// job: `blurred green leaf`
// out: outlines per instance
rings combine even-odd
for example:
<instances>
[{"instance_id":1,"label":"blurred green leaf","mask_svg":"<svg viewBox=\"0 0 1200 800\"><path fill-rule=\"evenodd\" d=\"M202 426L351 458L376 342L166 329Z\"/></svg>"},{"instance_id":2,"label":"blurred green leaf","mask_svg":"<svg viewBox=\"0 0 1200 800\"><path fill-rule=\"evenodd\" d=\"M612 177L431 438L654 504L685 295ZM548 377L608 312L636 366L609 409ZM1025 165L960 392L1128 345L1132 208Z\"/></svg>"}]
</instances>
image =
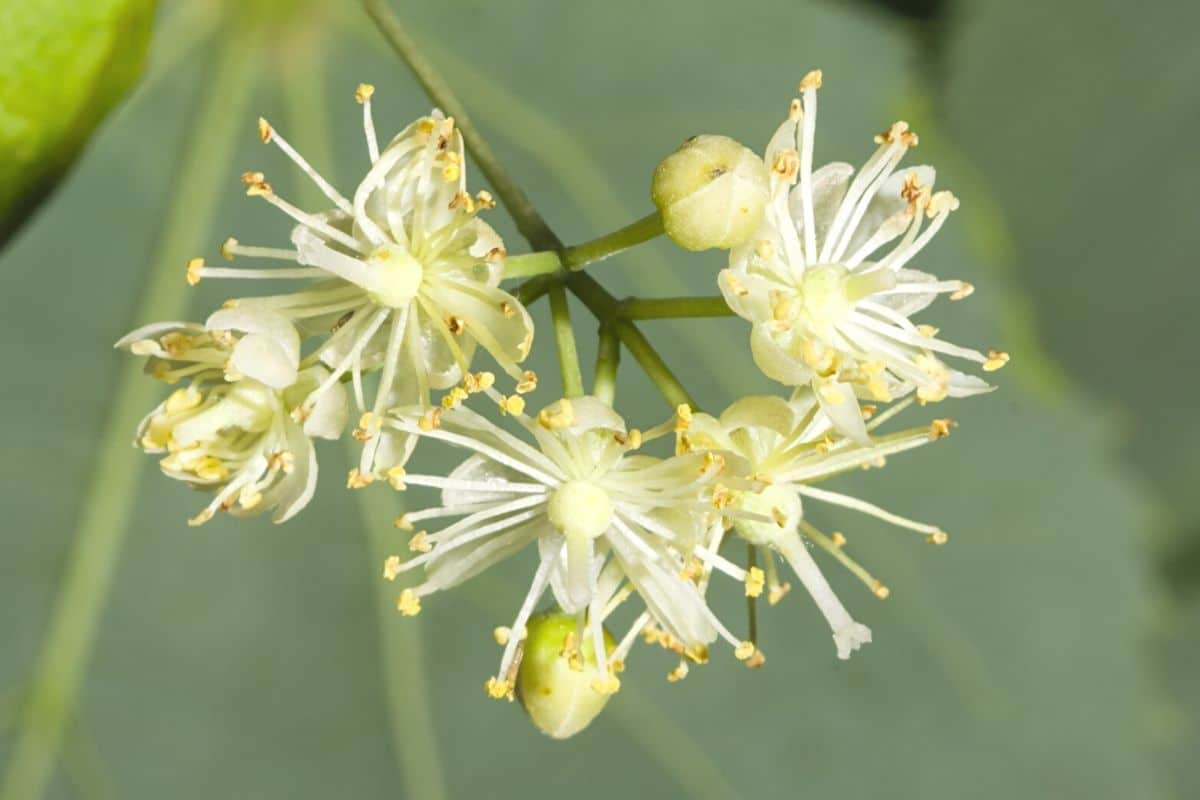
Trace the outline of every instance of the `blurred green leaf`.
<instances>
[{"instance_id":1,"label":"blurred green leaf","mask_svg":"<svg viewBox=\"0 0 1200 800\"><path fill-rule=\"evenodd\" d=\"M0 150L5 156L0 161L0 244L4 243L42 201L73 162L98 124L132 85L142 70L156 3L151 0L1 0L0 5Z\"/></svg>"}]
</instances>

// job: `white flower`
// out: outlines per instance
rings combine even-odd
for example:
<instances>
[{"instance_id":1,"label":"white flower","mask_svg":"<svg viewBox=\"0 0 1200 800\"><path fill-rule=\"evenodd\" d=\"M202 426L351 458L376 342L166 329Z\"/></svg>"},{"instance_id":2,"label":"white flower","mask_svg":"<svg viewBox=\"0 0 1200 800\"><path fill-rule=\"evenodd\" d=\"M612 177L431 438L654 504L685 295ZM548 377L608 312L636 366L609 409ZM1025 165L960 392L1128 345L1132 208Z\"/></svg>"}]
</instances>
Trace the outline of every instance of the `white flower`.
<instances>
[{"instance_id":1,"label":"white flower","mask_svg":"<svg viewBox=\"0 0 1200 800\"><path fill-rule=\"evenodd\" d=\"M837 162L812 170L817 91L822 75L816 70L801 83L803 101L793 100L790 114L767 145L764 159L771 172L771 195L762 229L745 244L731 251L729 268L721 272L719 285L732 311L753 323L751 343L755 362L767 376L790 386L811 386L829 417L841 432L866 444L866 431L855 397L889 401L915 390L921 403L981 393L992 388L982 380L946 367L938 355L948 355L979 362L987 372L1002 367L1009 356L995 351L985 354L937 339L937 328L910 323L909 317L928 306L939 293L950 293L951 300L967 296L973 287L958 280L944 280L906 267L940 228L959 203L949 191L932 194L934 168L920 165L896 174L897 163L918 138L900 121L875 138L880 147L855 175L852 165ZM884 253L881 249L898 238L899 242Z\"/></svg>"},{"instance_id":2,"label":"white flower","mask_svg":"<svg viewBox=\"0 0 1200 800\"><path fill-rule=\"evenodd\" d=\"M813 485L845 471L880 464L888 455L917 447L948 434L952 422L937 419L930 428L906 431L878 438L867 448L837 433L810 392L804 392L789 402L777 397L746 397L734 403L717 418L697 413L688 431L681 435L681 449L730 451L745 459L758 490L731 490L714 494L715 502L725 513L742 512L731 520L735 533L762 549L768 572L756 574L747 585L747 594L754 596L766 585L773 605L789 588L776 575L772 552L778 552L793 570L830 625L839 658L848 658L850 653L871 640L871 631L851 617L830 587L809 552L806 540L828 551L881 597L887 597L888 589L843 552L844 538L838 533L828 537L807 521L803 501L809 499L859 511L926 535L930 541L942 544L947 535L936 527L904 518L864 501ZM871 422L872 429L909 404L903 402ZM758 520L747 518L747 514L758 514Z\"/></svg>"},{"instance_id":3,"label":"white flower","mask_svg":"<svg viewBox=\"0 0 1200 800\"><path fill-rule=\"evenodd\" d=\"M345 427L348 401L340 384L323 393L307 410L302 424L292 415L330 374L322 365L300 366L298 335L288 319L277 314L229 309L213 313L205 326L181 322L158 323L139 328L120 340L116 346L148 358L147 371L167 384L187 381L141 421L134 444L149 453L166 453L159 465L168 476L216 493L212 500L189 524L204 524L220 509L243 516L274 509L274 522L285 522L310 501L317 481L317 461L310 437L337 438Z\"/></svg>"},{"instance_id":4,"label":"white flower","mask_svg":"<svg viewBox=\"0 0 1200 800\"><path fill-rule=\"evenodd\" d=\"M536 446L506 432L465 406L425 416L422 424L400 416L386 421L400 430L446 442L474 453L447 477L392 472L393 483L441 488L442 506L404 515L397 523L405 528L432 517L462 518L432 535L420 530L409 544L420 555L403 562L394 556L385 567L386 577L423 566L424 581L400 594L399 609L410 614L419 610L419 598L457 585L536 542L540 563L514 623L497 675L487 686L495 697L509 693L525 623L548 588L564 612L584 615L602 675L627 652L638 632L652 619L684 654L698 660L706 659L707 645L719 634L736 647L743 645L720 624L704 602L703 589L694 582L702 570L685 571L694 558L701 558L739 577L746 573L719 557L703 539L707 492L714 477L724 469L724 459L701 453L659 459L634 453L643 441L670 433L678 423L668 423L646 432L627 431L621 417L598 399L585 397L557 401L532 420L510 404L505 409L534 437ZM614 605L635 590L648 608L605 665L602 624Z\"/></svg>"},{"instance_id":5,"label":"white flower","mask_svg":"<svg viewBox=\"0 0 1200 800\"><path fill-rule=\"evenodd\" d=\"M295 293L230 301L237 308L269 309L292 319L309 335L328 335L315 352L331 372L306 403L312 406L347 373L352 376L358 407L369 412L359 438L365 441L359 470L366 477L381 475L388 467L403 463L411 453L412 437L382 432L379 423L385 410L396 405L429 405L430 390L449 388L465 376L477 345L487 350L512 377L523 379L518 365L528 354L534 329L528 313L515 297L499 289L505 251L498 234L475 214L495 204L485 191L473 198L466 191L462 136L450 120L437 111L410 124L380 153L370 112L370 86L359 86L371 167L349 200L315 171L264 119L259 122L263 140L278 145L314 182L336 207L322 213L308 214L279 197L260 172L243 175L250 196L260 196L298 222L291 235L294 250L244 246L230 238L222 248L222 254L296 262L300 268L211 268L198 259L189 264L189 281L205 277L288 278L315 281ZM378 385L369 404L363 395L363 374L379 369Z\"/></svg>"}]
</instances>

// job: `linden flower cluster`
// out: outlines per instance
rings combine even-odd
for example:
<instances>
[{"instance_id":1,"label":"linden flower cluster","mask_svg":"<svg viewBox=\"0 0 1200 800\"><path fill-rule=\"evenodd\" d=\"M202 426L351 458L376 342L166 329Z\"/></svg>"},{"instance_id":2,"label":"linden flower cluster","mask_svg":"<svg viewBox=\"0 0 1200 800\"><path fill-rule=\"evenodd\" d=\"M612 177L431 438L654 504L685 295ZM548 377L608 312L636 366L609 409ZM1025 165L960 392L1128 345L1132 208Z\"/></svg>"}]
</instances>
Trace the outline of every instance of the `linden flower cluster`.
<instances>
[{"instance_id":1,"label":"linden flower cluster","mask_svg":"<svg viewBox=\"0 0 1200 800\"><path fill-rule=\"evenodd\" d=\"M694 136L655 169L650 194L658 210L637 223L579 246L509 257L499 235L477 215L496 204L488 192L468 193L463 134L438 110L410 124L381 149L372 119L370 85L358 86L370 165L350 196L338 192L264 119L260 138L278 148L328 198L328 208L306 211L281 198L260 171L243 174L246 193L278 208L294 223L288 247L249 246L230 238L220 247L223 257L263 261L260 267L187 264L187 281L228 278L299 281L294 292L232 298L203 323L169 322L138 328L117 345L147 360L147 372L175 388L138 428L136 446L159 455L164 473L212 495L192 525L226 511L239 516L269 510L282 523L311 501L318 476L314 438L341 438L354 405L357 424L349 433L362 447L347 488L376 484L438 496L430 505L415 502L394 523L408 543L382 565L383 579L398 582L397 610L413 617L427 600L511 559L533 555L528 587L492 633L501 650L497 669L483 683L490 697L520 701L535 726L559 739L589 725L621 685L621 673L639 641L670 652L669 682L677 682L722 646L750 668L767 663L754 631L758 597L777 605L796 579L827 622L837 658L845 659L873 638L833 591L813 554L819 550L885 599L890 590L845 552L846 536L817 528L808 512L815 505L868 515L943 545L947 533L821 484L848 471L883 467L888 457L946 437L956 424L945 418L889 434L879 429L907 407L986 392L993 387L944 363L947 356L997 370L1009 356L957 346L910 319L942 294L964 299L973 287L918 271L914 263L959 203L949 191L934 192L932 167L898 168L918 137L901 121L874 138L879 147L859 170L838 161L813 169L817 92L823 77L813 71L761 157L727 136ZM688 250L729 249L728 266L712 277L722 298L635 299L657 318L736 315L751 323L749 355L764 374L790 388L785 396L742 396L717 416L700 412L639 331L629 308L571 272L660 234ZM505 277L528 277L520 297L550 297L564 391L535 412L525 410L539 378L523 366L534 338L531 317L516 295L499 287ZM639 430L613 408L620 340L673 407L671 416ZM600 322L600 354L591 391L584 390L566 293L570 289ZM745 628L721 619L709 594L715 582L729 579L752 601ZM443 476L407 466L419 442L461 453L462 462ZM480 348L498 371L470 371Z\"/></svg>"}]
</instances>

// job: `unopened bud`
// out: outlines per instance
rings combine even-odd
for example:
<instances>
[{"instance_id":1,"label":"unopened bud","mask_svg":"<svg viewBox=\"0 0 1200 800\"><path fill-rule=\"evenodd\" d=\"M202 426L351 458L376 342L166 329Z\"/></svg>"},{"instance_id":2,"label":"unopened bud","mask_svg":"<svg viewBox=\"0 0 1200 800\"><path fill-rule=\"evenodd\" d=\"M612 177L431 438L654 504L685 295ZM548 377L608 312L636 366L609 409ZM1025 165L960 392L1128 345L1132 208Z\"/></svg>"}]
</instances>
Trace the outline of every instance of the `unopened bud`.
<instances>
[{"instance_id":1,"label":"unopened bud","mask_svg":"<svg viewBox=\"0 0 1200 800\"><path fill-rule=\"evenodd\" d=\"M527 635L517 678L517 696L534 725L545 734L556 739L566 739L583 730L599 715L611 695L596 691L592 684L608 676L598 672L591 636L585 636L583 642L577 641L575 617L558 611L533 616L526 625ZM605 650L611 655L616 643L605 630Z\"/></svg>"},{"instance_id":2,"label":"unopened bud","mask_svg":"<svg viewBox=\"0 0 1200 800\"><path fill-rule=\"evenodd\" d=\"M654 173L651 191L652 199L662 214L665 232L675 242L685 249L696 251L712 248L729 249L746 241L760 227L768 197L769 177L767 167L757 155L734 139L718 135L703 135L691 138L660 163Z\"/></svg>"}]
</instances>

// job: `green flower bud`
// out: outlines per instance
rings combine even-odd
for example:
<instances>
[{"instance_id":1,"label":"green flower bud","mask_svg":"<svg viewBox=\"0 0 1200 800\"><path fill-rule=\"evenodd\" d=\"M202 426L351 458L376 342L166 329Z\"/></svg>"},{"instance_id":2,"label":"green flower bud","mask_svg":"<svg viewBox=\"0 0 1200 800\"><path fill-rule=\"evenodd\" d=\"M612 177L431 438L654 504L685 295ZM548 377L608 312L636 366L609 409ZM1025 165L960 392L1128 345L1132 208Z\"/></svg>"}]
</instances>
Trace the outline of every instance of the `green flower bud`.
<instances>
[{"instance_id":1,"label":"green flower bud","mask_svg":"<svg viewBox=\"0 0 1200 800\"><path fill-rule=\"evenodd\" d=\"M578 641L575 616L560 612L550 612L532 617L526 625L527 632L516 684L518 698L535 726L544 733L556 739L566 739L583 730L599 715L615 688L616 678L611 674L603 675L598 671L592 641ZM615 647L615 641L605 629L605 650L610 655Z\"/></svg>"},{"instance_id":2,"label":"green flower bud","mask_svg":"<svg viewBox=\"0 0 1200 800\"><path fill-rule=\"evenodd\" d=\"M761 225L769 193L769 172L762 159L736 140L721 135L700 135L690 139L658 165L653 176L651 198L662 214L665 231L671 239L685 249L697 251L713 248L729 249L746 241Z\"/></svg>"}]
</instances>

